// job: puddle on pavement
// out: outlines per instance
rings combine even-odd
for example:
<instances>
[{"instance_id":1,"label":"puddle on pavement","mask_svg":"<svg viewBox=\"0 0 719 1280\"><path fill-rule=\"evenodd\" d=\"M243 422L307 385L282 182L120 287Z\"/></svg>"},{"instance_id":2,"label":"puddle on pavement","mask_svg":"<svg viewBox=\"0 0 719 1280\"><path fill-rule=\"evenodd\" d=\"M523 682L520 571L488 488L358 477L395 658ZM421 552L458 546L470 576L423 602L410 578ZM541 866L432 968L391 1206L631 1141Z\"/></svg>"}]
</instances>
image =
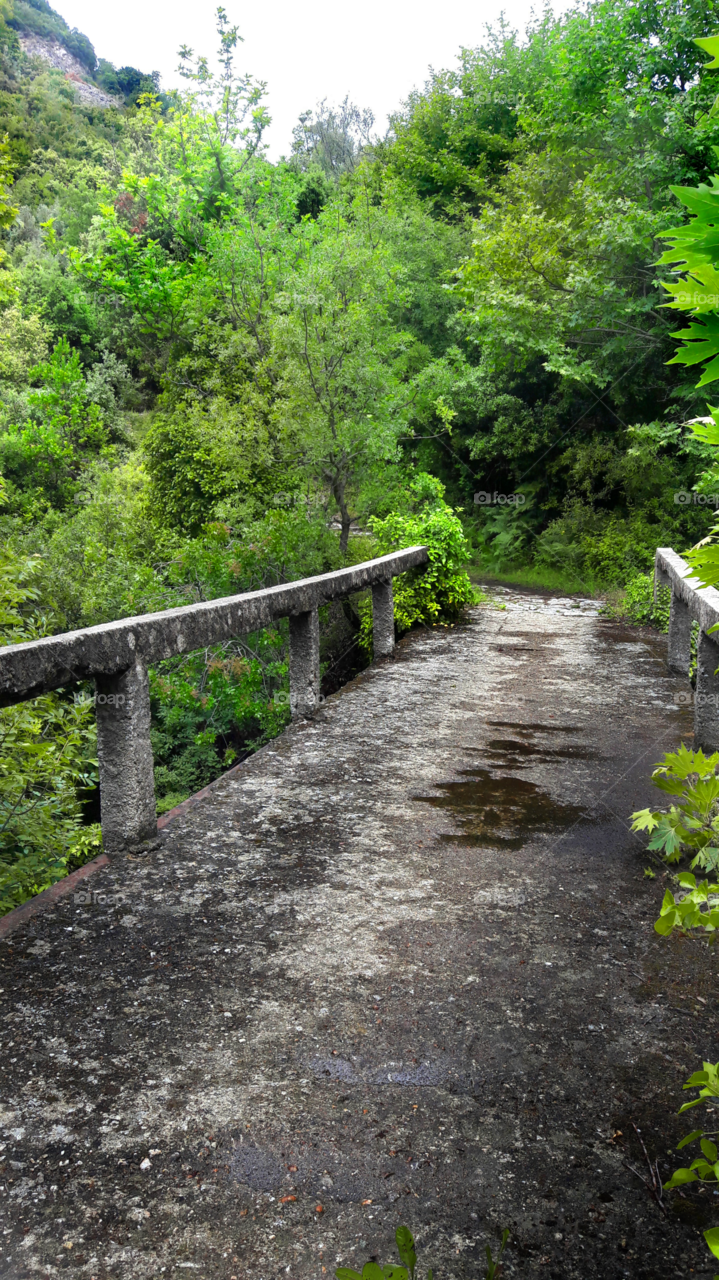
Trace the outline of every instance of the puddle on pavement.
<instances>
[{"instance_id":1,"label":"puddle on pavement","mask_svg":"<svg viewBox=\"0 0 719 1280\"><path fill-rule=\"evenodd\" d=\"M439 837L442 841L469 846L488 846L513 850L521 849L528 837L541 832L553 833L566 829L585 815L581 806L559 803L546 791L528 780L511 776L494 776L488 768L459 770L462 780L438 784L436 789L443 794L435 796L413 796L414 800L448 812L454 820L457 830L452 833L441 833Z\"/></svg>"},{"instance_id":2,"label":"puddle on pavement","mask_svg":"<svg viewBox=\"0 0 719 1280\"><path fill-rule=\"evenodd\" d=\"M558 759L589 760L601 759L600 753L590 747L572 744L561 748L546 747L536 743L506 738L497 738L490 741L486 748L479 748L488 759L512 768L519 768L538 763L551 763Z\"/></svg>"},{"instance_id":3,"label":"puddle on pavement","mask_svg":"<svg viewBox=\"0 0 719 1280\"><path fill-rule=\"evenodd\" d=\"M576 733L581 731L579 726L548 725L546 724L533 722L526 723L488 720L487 723L490 727L512 729L518 732L553 732Z\"/></svg>"}]
</instances>

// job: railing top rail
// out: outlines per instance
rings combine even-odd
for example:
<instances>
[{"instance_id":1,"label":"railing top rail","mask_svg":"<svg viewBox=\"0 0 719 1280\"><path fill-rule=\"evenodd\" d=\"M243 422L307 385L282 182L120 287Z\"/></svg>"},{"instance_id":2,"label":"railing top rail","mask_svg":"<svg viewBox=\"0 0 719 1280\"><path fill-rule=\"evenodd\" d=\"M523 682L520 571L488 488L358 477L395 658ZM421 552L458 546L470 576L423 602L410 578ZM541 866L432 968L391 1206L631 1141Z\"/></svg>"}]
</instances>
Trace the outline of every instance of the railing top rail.
<instances>
[{"instance_id":1,"label":"railing top rail","mask_svg":"<svg viewBox=\"0 0 719 1280\"><path fill-rule=\"evenodd\" d=\"M684 559L670 548L660 548L656 550L655 563L656 581L671 586L673 592L686 604L704 632L719 622L719 591L712 587L704 587L700 585L700 580L693 576L694 572ZM719 633L714 633L710 638L719 643Z\"/></svg>"},{"instance_id":2,"label":"railing top rail","mask_svg":"<svg viewBox=\"0 0 719 1280\"><path fill-rule=\"evenodd\" d=\"M111 676L128 669L139 656L146 665L258 630L283 617L299 614L428 563L429 557L426 546L416 546L334 572L229 597L130 618L20 644L0 648L0 706L8 706L68 684L101 675Z\"/></svg>"}]
</instances>

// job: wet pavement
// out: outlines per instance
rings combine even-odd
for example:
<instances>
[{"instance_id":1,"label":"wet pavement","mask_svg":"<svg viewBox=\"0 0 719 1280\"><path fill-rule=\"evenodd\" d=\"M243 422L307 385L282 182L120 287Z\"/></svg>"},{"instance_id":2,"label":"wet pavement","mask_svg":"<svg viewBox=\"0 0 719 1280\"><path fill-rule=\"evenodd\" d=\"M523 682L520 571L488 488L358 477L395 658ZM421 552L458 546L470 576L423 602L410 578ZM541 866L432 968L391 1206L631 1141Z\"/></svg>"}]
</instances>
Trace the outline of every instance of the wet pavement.
<instances>
[{"instance_id":1,"label":"wet pavement","mask_svg":"<svg viewBox=\"0 0 719 1280\"><path fill-rule=\"evenodd\" d=\"M395 1227L406 1222L417 1238L421 1275L430 1264L438 1280L484 1276L486 1246L511 1229L505 1276L608 1279L714 1275L701 1230L719 1222L714 1193L691 1188L662 1214L639 1178L648 1173L634 1123L665 1178L680 1160L671 1151L688 1126L675 1118L687 1075L717 1053L715 958L691 940L661 939L652 931L663 893L662 874L646 879L643 842L628 832L627 815L652 801L649 773L664 751L691 737L691 715L672 700L685 684L665 671L665 638L602 619L594 602L559 601L511 590L455 628L413 634L386 660L328 699L312 723L295 724L162 833L161 846L148 856L119 858L0 944L3 1027L1 1136L2 1277L149 1278L189 1275L215 1280L330 1279L336 1266L390 1261Z\"/></svg>"}]
</instances>

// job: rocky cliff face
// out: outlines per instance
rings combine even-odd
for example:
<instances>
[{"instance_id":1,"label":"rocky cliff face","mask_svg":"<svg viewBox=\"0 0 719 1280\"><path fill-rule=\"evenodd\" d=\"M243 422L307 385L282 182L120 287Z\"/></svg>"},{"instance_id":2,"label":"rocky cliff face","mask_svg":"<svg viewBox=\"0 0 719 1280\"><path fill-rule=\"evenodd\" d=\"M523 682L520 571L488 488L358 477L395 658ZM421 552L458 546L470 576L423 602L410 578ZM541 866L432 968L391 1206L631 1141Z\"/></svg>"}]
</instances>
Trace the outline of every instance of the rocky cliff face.
<instances>
[{"instance_id":1,"label":"rocky cliff face","mask_svg":"<svg viewBox=\"0 0 719 1280\"><path fill-rule=\"evenodd\" d=\"M52 67L63 71L75 90L80 101L100 107L123 106L122 100L110 95L87 80L87 70L78 59L65 48L58 40L48 37L43 37L33 33L22 33L19 37L20 43L24 51L28 56L37 58Z\"/></svg>"}]
</instances>

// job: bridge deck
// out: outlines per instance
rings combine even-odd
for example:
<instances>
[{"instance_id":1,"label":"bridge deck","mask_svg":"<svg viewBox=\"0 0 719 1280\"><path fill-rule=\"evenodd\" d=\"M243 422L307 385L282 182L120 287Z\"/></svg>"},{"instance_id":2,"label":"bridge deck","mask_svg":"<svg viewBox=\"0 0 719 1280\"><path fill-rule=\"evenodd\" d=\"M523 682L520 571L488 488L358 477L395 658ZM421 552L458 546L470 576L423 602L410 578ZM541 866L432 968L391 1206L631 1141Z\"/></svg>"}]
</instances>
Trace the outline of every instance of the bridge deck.
<instances>
[{"instance_id":1,"label":"bridge deck","mask_svg":"<svg viewBox=\"0 0 719 1280\"><path fill-rule=\"evenodd\" d=\"M421 1274L431 1264L440 1280L483 1274L484 1246L512 1228L507 1274L525 1277L662 1277L711 1272L698 1228L712 1223L709 1194L689 1194L683 1217L663 1217L623 1159L645 1172L632 1120L668 1177L675 1142L687 1126L675 1118L684 1079L716 1046L712 977L696 978L696 947L653 934L661 883L643 879L642 843L627 832L626 815L650 802L649 767L692 726L671 697L685 683L665 673L663 640L597 618L594 612L509 593L505 610L478 608L465 626L408 636L393 659L365 673L326 703L312 723L296 723L193 809L164 828L160 850L143 857L119 857L83 885L94 901L65 900L15 933L0 948L4 1009L2 1139L6 1193L3 1277L140 1277L187 1274L214 1279L332 1276L336 1265L391 1260L394 1227L407 1222L418 1237Z\"/></svg>"}]
</instances>

